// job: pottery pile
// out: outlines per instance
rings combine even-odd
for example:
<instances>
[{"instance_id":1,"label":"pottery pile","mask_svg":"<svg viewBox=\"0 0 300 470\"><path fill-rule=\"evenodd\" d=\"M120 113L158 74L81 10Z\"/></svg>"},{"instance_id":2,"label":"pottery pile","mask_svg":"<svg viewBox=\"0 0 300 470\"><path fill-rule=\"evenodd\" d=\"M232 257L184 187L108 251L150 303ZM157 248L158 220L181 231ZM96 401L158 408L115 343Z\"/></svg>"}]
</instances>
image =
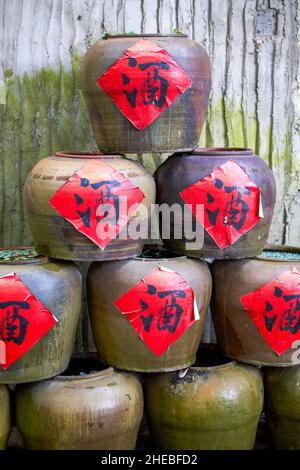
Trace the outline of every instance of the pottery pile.
<instances>
[{"instance_id":1,"label":"pottery pile","mask_svg":"<svg viewBox=\"0 0 300 470\"><path fill-rule=\"evenodd\" d=\"M83 57L81 67L81 85L99 151L60 151L39 161L29 174L24 187L24 201L34 247L8 247L0 250L0 448L6 448L11 426L8 385L14 393L15 422L22 436L25 449L134 449L144 409L147 418L152 444L161 449L253 449L263 404L263 375L261 366L265 366L266 410L274 445L279 448L300 448L300 408L297 403L300 356L296 350L300 337L300 249L266 246L275 204L275 181L272 171L261 158L246 148L197 148L205 118L211 86L210 60L203 48L183 35L169 35L114 35L92 46ZM88 309L97 353L74 354L76 333L80 317L83 282L86 283ZM217 337L217 345L200 345L210 304ZM151 152L168 154L153 176L141 165ZM161 241L154 243L151 230L156 223ZM89 271L83 281L80 272L81 267Z\"/></svg>"}]
</instances>

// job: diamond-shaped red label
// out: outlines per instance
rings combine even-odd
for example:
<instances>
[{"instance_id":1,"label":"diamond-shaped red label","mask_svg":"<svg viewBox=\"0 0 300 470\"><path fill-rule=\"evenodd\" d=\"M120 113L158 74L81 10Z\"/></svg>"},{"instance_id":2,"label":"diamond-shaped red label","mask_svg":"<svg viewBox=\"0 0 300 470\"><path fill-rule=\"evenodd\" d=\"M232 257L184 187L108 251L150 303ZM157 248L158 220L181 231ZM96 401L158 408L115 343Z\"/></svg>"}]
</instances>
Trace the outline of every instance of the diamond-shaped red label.
<instances>
[{"instance_id":1,"label":"diamond-shaped red label","mask_svg":"<svg viewBox=\"0 0 300 470\"><path fill-rule=\"evenodd\" d=\"M202 179L191 185L180 193L183 199L186 203L191 205L192 211L202 225L203 221L197 217L197 205L203 204L204 208L204 227L220 249L224 249L233 244L244 234L253 228L262 217L260 201L260 189L248 176L236 162L229 160Z\"/></svg>"},{"instance_id":2,"label":"diamond-shaped red label","mask_svg":"<svg viewBox=\"0 0 300 470\"><path fill-rule=\"evenodd\" d=\"M274 278L268 283L255 291L245 295L240 298L241 303L265 340L274 351L279 355L283 354L287 350L292 347L294 341L300 340L300 272L295 268L286 271L279 276Z\"/></svg>"},{"instance_id":3,"label":"diamond-shaped red label","mask_svg":"<svg viewBox=\"0 0 300 470\"><path fill-rule=\"evenodd\" d=\"M157 267L116 301L115 304L121 313L125 315L142 340L154 354L158 356L163 354L169 347L185 333L199 317L193 291L181 275L173 271L163 267Z\"/></svg>"},{"instance_id":4,"label":"diamond-shaped red label","mask_svg":"<svg viewBox=\"0 0 300 470\"><path fill-rule=\"evenodd\" d=\"M3 369L7 369L40 340L49 330L53 328L57 321L50 311L36 298L15 273L11 273L0 278L0 364Z\"/></svg>"},{"instance_id":5,"label":"diamond-shaped red label","mask_svg":"<svg viewBox=\"0 0 300 470\"><path fill-rule=\"evenodd\" d=\"M103 250L125 227L133 213L144 198L143 192L121 173L108 164L103 162L92 160L83 166L80 170L75 172L70 178L56 193L49 202L56 210L80 232L88 237Z\"/></svg>"},{"instance_id":6,"label":"diamond-shaped red label","mask_svg":"<svg viewBox=\"0 0 300 470\"><path fill-rule=\"evenodd\" d=\"M98 83L102 88L113 100L123 114L137 129L142 130L148 126L164 111L166 107L170 106L178 96L186 91L191 86L192 81L177 62L163 49L149 39L141 39L131 47L98 79Z\"/></svg>"}]
</instances>

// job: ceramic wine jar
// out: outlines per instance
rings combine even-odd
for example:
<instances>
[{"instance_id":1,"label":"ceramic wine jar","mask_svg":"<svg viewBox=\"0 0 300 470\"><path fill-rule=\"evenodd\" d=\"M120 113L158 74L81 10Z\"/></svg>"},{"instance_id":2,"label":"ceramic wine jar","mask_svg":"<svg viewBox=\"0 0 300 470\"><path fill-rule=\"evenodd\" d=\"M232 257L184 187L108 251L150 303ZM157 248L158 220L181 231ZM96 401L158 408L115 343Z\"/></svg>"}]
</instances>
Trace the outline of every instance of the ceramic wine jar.
<instances>
[{"instance_id":1,"label":"ceramic wine jar","mask_svg":"<svg viewBox=\"0 0 300 470\"><path fill-rule=\"evenodd\" d=\"M67 368L75 346L75 339L81 308L81 295L82 285L81 274L75 265L70 262L53 261L43 256L39 256L31 247L18 247L14 248L0 249L0 303L1 301L1 288L5 289L2 276L15 273L23 284L44 307L50 311L57 321L51 329L33 344L30 348L5 370L0 365L0 383L12 384L37 381L57 375ZM22 308L14 310L15 318L9 317L9 322L5 316L10 312L3 307L0 310L1 320L0 337L8 349L12 347L16 351L23 346L22 341L27 341L27 335L33 335L30 326L30 317L26 316L27 325L24 329L24 338L21 338L22 319L27 311ZM28 300L30 308L29 314L41 315L36 311L36 307L32 307L31 299L22 297L22 301ZM13 297L10 301L16 301Z\"/></svg>"},{"instance_id":2,"label":"ceramic wine jar","mask_svg":"<svg viewBox=\"0 0 300 470\"><path fill-rule=\"evenodd\" d=\"M271 436L273 446L277 449L284 450L300 450L300 394L299 390L300 376L300 366L295 366L286 368L267 368L265 372L265 405L269 429Z\"/></svg>"},{"instance_id":3,"label":"ceramic wine jar","mask_svg":"<svg viewBox=\"0 0 300 470\"><path fill-rule=\"evenodd\" d=\"M18 386L16 390L16 421L25 443L25 448L37 450L134 450L136 442L137 435L143 412L143 396L141 384L136 376L132 374L120 372L102 365L98 359L81 359L71 361L70 367L63 375L35 384Z\"/></svg>"},{"instance_id":4,"label":"ceramic wine jar","mask_svg":"<svg viewBox=\"0 0 300 470\"><path fill-rule=\"evenodd\" d=\"M252 302L252 308L257 309L256 314L257 322L261 319L260 328L256 325L242 303L241 297L258 290L294 269L300 270L300 249L284 246L270 246L258 257L254 259L220 261L216 261L211 265L214 287L212 302L212 315L217 337L218 345L224 354L239 361L258 365L281 366L289 366L300 363L300 357L296 356L293 344L299 337L295 336L299 328L295 323L299 317L297 313L297 299L285 301L283 295L276 297L275 283L268 294L264 294L265 287L260 293L255 293ZM290 278L284 281L278 281L283 289L293 289L293 276L297 281L298 275L293 274ZM290 346L285 352L281 353L282 342L290 340ZM290 311L293 317L287 318ZM292 309L296 308L294 317ZM295 294L299 293L296 286Z\"/></svg>"},{"instance_id":5,"label":"ceramic wine jar","mask_svg":"<svg viewBox=\"0 0 300 470\"><path fill-rule=\"evenodd\" d=\"M161 449L178 450L251 450L254 445L259 418L263 404L263 383L259 372L253 367L236 363L219 356L214 350L206 346L199 349L199 358L194 366L185 371L160 374L151 374L144 377L145 402L147 418L154 446Z\"/></svg>"},{"instance_id":6,"label":"ceramic wine jar","mask_svg":"<svg viewBox=\"0 0 300 470\"><path fill-rule=\"evenodd\" d=\"M94 153L77 153L59 152L54 155L45 158L37 163L27 178L24 189L24 202L34 243L38 251L43 254L54 258L85 261L121 259L132 257L140 254L144 240L131 238L130 233L126 225L120 237L111 237L111 241L102 249L85 234L80 232L49 203L55 194L69 179L76 171L80 170L84 173L86 166L89 162L94 161L108 165L113 173L115 169L131 182L133 186L143 193L144 197L141 203L147 210L155 200L155 184L151 175L139 164L120 155L106 155ZM129 222L141 223L148 219L150 211L139 214L138 210L132 213ZM93 216L93 210L99 204L102 188L92 191L91 211ZM99 175L99 183L103 180L102 171L102 165L95 166L94 175ZM79 203L83 198L80 194L76 196L80 198L76 212L82 207ZM120 219L124 218L125 213L120 213ZM117 175L116 180L120 181L120 175ZM128 194L133 191L128 188ZM109 205L112 199L108 198ZM107 191L113 191L110 187Z\"/></svg>"},{"instance_id":7,"label":"ceramic wine jar","mask_svg":"<svg viewBox=\"0 0 300 470\"><path fill-rule=\"evenodd\" d=\"M120 369L143 372L154 372L180 369L189 366L195 361L196 353L204 327L205 318L211 295L211 277L208 267L204 262L189 259L183 256L179 257L153 248L145 250L141 256L130 260L105 263L93 263L90 268L87 279L89 310L93 334L97 350L104 362ZM200 320L196 321L174 342L163 353L155 354L140 337L137 331L115 304L127 291L133 288L145 278L160 268L170 270L174 273L182 277L181 284L185 281L193 290L200 317ZM174 304L180 301L176 290L173 298L162 293L160 299L155 299L153 294L153 302L157 301L156 306L152 305L152 299L141 298L138 305L146 308L139 313L150 320L152 316L161 312L164 308L162 304L167 303L167 308L173 321L173 314L178 306ZM156 331L156 319L149 333L156 332L157 336L154 342L154 347L163 339L163 335L171 325L159 325L160 330ZM163 280L159 286L149 287L152 291L163 292L178 288L169 280ZM136 302L136 293L131 294L132 302ZM129 310L135 310L129 299ZM174 331L169 336L170 342ZM180 322L177 328L181 328Z\"/></svg>"},{"instance_id":8,"label":"ceramic wine jar","mask_svg":"<svg viewBox=\"0 0 300 470\"><path fill-rule=\"evenodd\" d=\"M171 222L171 235L163 240L166 247L175 252L185 254L192 257L223 259L254 257L261 252L266 243L272 218L275 201L275 180L272 172L261 158L253 154L250 149L228 148L216 148L214 149L199 149L189 152L177 152L166 160L156 171L155 176L157 184L157 202L161 204L165 203L169 205L178 204L183 211L185 204L202 204L204 212L197 217L188 209L188 215L192 214L192 220L199 234L204 232L204 239L199 235L199 242L190 247L185 244L190 243L193 238L190 227L181 227L182 221ZM259 205L259 197L249 190L251 184L255 184L260 189L261 203ZM177 238L175 232L182 229L183 237ZM250 208L255 196L256 208ZM183 221L188 224L187 215L184 215ZM245 182L249 177L251 181L246 187ZM201 186L191 186L202 181ZM172 181L172 185L168 185L165 181ZM186 233L190 235L190 239L186 239ZM210 181L215 181L213 188ZM258 217L263 214L262 218Z\"/></svg>"},{"instance_id":9,"label":"ceramic wine jar","mask_svg":"<svg viewBox=\"0 0 300 470\"><path fill-rule=\"evenodd\" d=\"M211 87L211 72L209 58L204 48L184 35L141 35L131 34L112 36L93 45L83 57L81 65L81 89L84 96L98 147L102 152L122 152L126 153L149 152L166 152L178 149L195 147L198 143L208 105L208 100ZM133 47L138 52L138 56L132 55L128 49ZM157 117L150 123L147 118L148 115ZM106 83L101 81L105 72L107 76Z\"/></svg>"},{"instance_id":10,"label":"ceramic wine jar","mask_svg":"<svg viewBox=\"0 0 300 470\"><path fill-rule=\"evenodd\" d=\"M6 447L10 432L11 427L10 410L10 401L9 392L8 388L4 385L0 385L0 450L4 450Z\"/></svg>"}]
</instances>

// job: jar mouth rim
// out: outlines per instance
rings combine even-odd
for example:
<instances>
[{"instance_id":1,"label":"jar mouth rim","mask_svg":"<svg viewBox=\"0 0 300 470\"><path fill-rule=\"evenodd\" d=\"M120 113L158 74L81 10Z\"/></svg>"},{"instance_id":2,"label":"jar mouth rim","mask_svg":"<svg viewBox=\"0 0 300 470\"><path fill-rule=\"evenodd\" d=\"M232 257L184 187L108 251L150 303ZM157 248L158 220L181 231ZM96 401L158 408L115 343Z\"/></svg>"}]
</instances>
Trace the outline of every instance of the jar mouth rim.
<instances>
[{"instance_id":1,"label":"jar mouth rim","mask_svg":"<svg viewBox=\"0 0 300 470\"><path fill-rule=\"evenodd\" d=\"M98 377L103 377L107 375L109 375L116 370L112 367L108 366L103 370L101 370L94 373L91 373L83 375L64 375L64 373L61 374L53 378L55 379L52 380L63 381L86 380L87 380Z\"/></svg>"},{"instance_id":2,"label":"jar mouth rim","mask_svg":"<svg viewBox=\"0 0 300 470\"><path fill-rule=\"evenodd\" d=\"M255 258L257 260L268 261L287 262L291 263L293 261L300 261L300 248L295 247L293 246L285 245L281 245L269 244L271 245L266 245L262 253ZM292 258L279 258L275 256L274 257L267 255L269 256L264 256L264 252L279 252L295 254L299 255L299 260Z\"/></svg>"},{"instance_id":3,"label":"jar mouth rim","mask_svg":"<svg viewBox=\"0 0 300 470\"><path fill-rule=\"evenodd\" d=\"M188 369L196 371L211 371L224 368L236 366L237 362L227 357L219 351L216 345L211 343L202 343L199 348L197 354L197 358L195 364Z\"/></svg>"},{"instance_id":4,"label":"jar mouth rim","mask_svg":"<svg viewBox=\"0 0 300 470\"><path fill-rule=\"evenodd\" d=\"M237 365L237 362L234 360L230 360L230 361L224 364L217 365L213 366L192 366L188 369L190 370L199 371L210 371L217 370L225 368L230 368Z\"/></svg>"},{"instance_id":5,"label":"jar mouth rim","mask_svg":"<svg viewBox=\"0 0 300 470\"><path fill-rule=\"evenodd\" d=\"M98 377L103 377L111 374L115 369L112 367L103 363L98 356L94 353L78 353L73 355L68 367L66 370L54 378L53 380L63 381L86 380L92 379ZM66 373L69 371L70 369L70 373Z\"/></svg>"},{"instance_id":6,"label":"jar mouth rim","mask_svg":"<svg viewBox=\"0 0 300 470\"><path fill-rule=\"evenodd\" d=\"M240 156L253 155L253 151L252 150L248 148L238 147L218 147L214 148L195 148L190 151L188 149L184 149L176 152L172 155L176 155L184 153L188 153L192 155L213 156L221 156L219 157L226 156L238 155Z\"/></svg>"},{"instance_id":7,"label":"jar mouth rim","mask_svg":"<svg viewBox=\"0 0 300 470\"><path fill-rule=\"evenodd\" d=\"M103 41L104 40L115 38L127 38L134 37L132 38L139 37L146 37L144 38L152 37L161 38L170 37L175 38L173 37L182 38L188 38L188 35L184 33L173 34L169 34L149 33L136 33L132 34L128 33L123 33L125 34L108 34L107 36L103 37Z\"/></svg>"},{"instance_id":8,"label":"jar mouth rim","mask_svg":"<svg viewBox=\"0 0 300 470\"><path fill-rule=\"evenodd\" d=\"M108 154L103 153L95 151L88 151L84 152L76 151L59 151L55 153L56 157L84 159L90 159L88 160L95 159L115 159L124 158L124 156L125 155L116 153Z\"/></svg>"},{"instance_id":9,"label":"jar mouth rim","mask_svg":"<svg viewBox=\"0 0 300 470\"><path fill-rule=\"evenodd\" d=\"M167 250L162 246L156 245L150 246L152 245L146 245L143 249L142 253L138 256L134 258L135 260L144 262L151 261L163 261L161 262L168 261L173 261L182 259L186 259L188 258L184 255L178 255ZM153 254L157 253L157 256L151 256L151 254L155 255ZM163 256L164 253L167 256Z\"/></svg>"},{"instance_id":10,"label":"jar mouth rim","mask_svg":"<svg viewBox=\"0 0 300 470\"><path fill-rule=\"evenodd\" d=\"M37 252L33 246L23 245L19 245L21 246L0 247L0 265L15 265L38 264L42 264L48 262L49 258ZM17 254L15 258L9 259L1 259L1 253L6 252L4 251L11 252L15 251L20 252L24 251L24 255L18 255L25 259L19 259ZM26 255L28 257L26 260Z\"/></svg>"}]
</instances>

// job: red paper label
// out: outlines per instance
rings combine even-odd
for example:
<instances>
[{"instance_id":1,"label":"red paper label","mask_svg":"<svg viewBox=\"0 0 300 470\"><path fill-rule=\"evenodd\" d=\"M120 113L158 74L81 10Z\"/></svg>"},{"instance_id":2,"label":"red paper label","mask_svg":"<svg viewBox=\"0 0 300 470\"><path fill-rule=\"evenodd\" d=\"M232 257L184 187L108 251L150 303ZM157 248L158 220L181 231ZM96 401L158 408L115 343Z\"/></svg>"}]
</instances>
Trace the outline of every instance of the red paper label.
<instances>
[{"instance_id":1,"label":"red paper label","mask_svg":"<svg viewBox=\"0 0 300 470\"><path fill-rule=\"evenodd\" d=\"M157 267L149 274L116 301L115 304L121 313L125 315L142 340L154 354L158 356L163 354L169 347L185 333L195 321L194 304L194 295L193 290L179 274L164 267Z\"/></svg>"},{"instance_id":2,"label":"red paper label","mask_svg":"<svg viewBox=\"0 0 300 470\"><path fill-rule=\"evenodd\" d=\"M36 298L15 273L11 273L0 278L0 364L3 369L7 369L23 355L53 328L57 321L50 311Z\"/></svg>"},{"instance_id":3,"label":"red paper label","mask_svg":"<svg viewBox=\"0 0 300 470\"><path fill-rule=\"evenodd\" d=\"M233 244L244 234L253 228L260 219L259 213L260 205L260 190L256 184L251 180L238 164L230 160L202 179L188 187L180 193L183 199L187 204L191 204L193 212L197 218L196 208L198 204L203 204L204 208L204 228L210 235L221 250L225 249ZM203 222L199 219L199 223Z\"/></svg>"},{"instance_id":4,"label":"red paper label","mask_svg":"<svg viewBox=\"0 0 300 470\"><path fill-rule=\"evenodd\" d=\"M131 47L98 79L98 83L102 88L113 100L120 110L131 123L139 130L143 130L153 122L165 108L171 105L178 96L186 91L192 84L191 80L181 67L165 50L161 48L149 39L141 39Z\"/></svg>"},{"instance_id":5,"label":"red paper label","mask_svg":"<svg viewBox=\"0 0 300 470\"><path fill-rule=\"evenodd\" d=\"M300 339L300 272L295 268L285 271L285 272L257 290L241 297L240 301L250 317L267 343L278 355L282 354L292 346L295 341Z\"/></svg>"},{"instance_id":6,"label":"red paper label","mask_svg":"<svg viewBox=\"0 0 300 470\"><path fill-rule=\"evenodd\" d=\"M66 183L59 189L49 202L56 210L80 232L88 237L103 250L124 228L133 213L144 198L143 192L121 173L106 163L93 160L84 165L79 171L76 171Z\"/></svg>"}]
</instances>

